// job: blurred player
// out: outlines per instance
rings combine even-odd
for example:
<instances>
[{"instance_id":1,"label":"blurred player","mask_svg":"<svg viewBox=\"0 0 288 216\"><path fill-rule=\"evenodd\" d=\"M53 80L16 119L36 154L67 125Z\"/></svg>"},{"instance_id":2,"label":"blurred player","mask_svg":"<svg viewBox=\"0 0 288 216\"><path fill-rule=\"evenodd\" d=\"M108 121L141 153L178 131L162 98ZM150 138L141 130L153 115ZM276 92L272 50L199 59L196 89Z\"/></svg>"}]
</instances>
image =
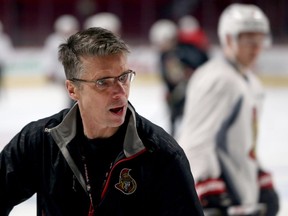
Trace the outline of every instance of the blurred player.
<instances>
[{"instance_id":1,"label":"blurred player","mask_svg":"<svg viewBox=\"0 0 288 216\"><path fill-rule=\"evenodd\" d=\"M263 47L270 43L270 32L269 21L261 9L254 5L238 4L232 4L224 10L219 20L218 33L223 53L223 57L210 60L195 71L188 84L182 129L178 140L188 156L195 179L197 192L203 206L206 210L217 209L221 215L258 215L266 209L265 216L275 216L279 207L278 196L273 187L271 176L268 172L264 170L257 159L256 149L257 135L257 126L264 94L262 85L256 75L252 71L254 64L261 52Z\"/></svg>"},{"instance_id":2,"label":"blurred player","mask_svg":"<svg viewBox=\"0 0 288 216\"><path fill-rule=\"evenodd\" d=\"M209 53L210 45L208 37L196 18L191 15L186 15L182 17L181 17L178 22L179 29L178 38L179 36L179 41L182 43L192 44L205 52Z\"/></svg>"},{"instance_id":3,"label":"blurred player","mask_svg":"<svg viewBox=\"0 0 288 216\"><path fill-rule=\"evenodd\" d=\"M14 49L12 41L9 36L5 33L4 34L4 30L2 22L0 20L0 95L1 95L3 83L3 71L7 62L8 58L9 58L12 51Z\"/></svg>"},{"instance_id":4,"label":"blurred player","mask_svg":"<svg viewBox=\"0 0 288 216\"><path fill-rule=\"evenodd\" d=\"M166 101L170 111L170 121L171 135L175 136L177 125L181 120L185 99L186 83L196 68L208 60L208 56L207 53L191 43L186 43L178 40L178 26L170 20L162 19L155 22L150 29L149 36L151 42L159 54L160 72L167 89L166 96Z\"/></svg>"},{"instance_id":5,"label":"blurred player","mask_svg":"<svg viewBox=\"0 0 288 216\"><path fill-rule=\"evenodd\" d=\"M62 43L71 35L75 33L79 30L79 22L75 17L71 15L65 14L57 18L54 24L54 32L46 38L43 50L44 58L45 75L47 76L48 80L56 83L62 85L64 90L65 84L65 79L66 81L65 75L62 64L58 60L58 46ZM73 102L71 99L67 97L69 107Z\"/></svg>"}]
</instances>

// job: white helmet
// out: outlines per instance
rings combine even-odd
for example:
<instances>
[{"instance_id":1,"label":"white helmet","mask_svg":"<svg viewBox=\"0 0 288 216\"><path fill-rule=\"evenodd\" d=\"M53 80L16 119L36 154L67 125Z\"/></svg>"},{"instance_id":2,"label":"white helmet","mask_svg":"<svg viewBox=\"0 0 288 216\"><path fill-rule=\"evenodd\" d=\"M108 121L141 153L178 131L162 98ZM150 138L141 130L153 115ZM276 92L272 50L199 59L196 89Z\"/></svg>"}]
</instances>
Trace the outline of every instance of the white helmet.
<instances>
[{"instance_id":1,"label":"white helmet","mask_svg":"<svg viewBox=\"0 0 288 216\"><path fill-rule=\"evenodd\" d=\"M87 18L87 19L84 24L84 28L87 29L91 27L101 27L111 31L112 32L116 34L120 34L121 28L121 22L119 18L114 14L106 12L102 12Z\"/></svg>"},{"instance_id":2,"label":"white helmet","mask_svg":"<svg viewBox=\"0 0 288 216\"><path fill-rule=\"evenodd\" d=\"M178 22L179 27L179 31L186 32L193 32L197 30L198 30L199 26L199 24L198 20L194 17L190 15L186 15L182 17L181 17Z\"/></svg>"},{"instance_id":3,"label":"white helmet","mask_svg":"<svg viewBox=\"0 0 288 216\"><path fill-rule=\"evenodd\" d=\"M149 33L149 39L153 45L160 46L163 44L171 42L171 40L174 40L177 36L177 26L173 21L166 19L162 19L157 21L151 26Z\"/></svg>"},{"instance_id":4,"label":"white helmet","mask_svg":"<svg viewBox=\"0 0 288 216\"><path fill-rule=\"evenodd\" d=\"M227 7L220 16L218 28L218 34L221 44L225 46L226 44L226 35L228 34L236 37L239 33L244 32L258 32L262 33L267 34L268 38L270 37L270 31L269 20L260 8L254 5L250 4L246 4L234 3Z\"/></svg>"},{"instance_id":5,"label":"white helmet","mask_svg":"<svg viewBox=\"0 0 288 216\"><path fill-rule=\"evenodd\" d=\"M63 34L68 35L75 33L79 28L79 23L77 19L74 16L70 15L60 15L62 16L58 17L54 24L54 28L56 32Z\"/></svg>"}]
</instances>

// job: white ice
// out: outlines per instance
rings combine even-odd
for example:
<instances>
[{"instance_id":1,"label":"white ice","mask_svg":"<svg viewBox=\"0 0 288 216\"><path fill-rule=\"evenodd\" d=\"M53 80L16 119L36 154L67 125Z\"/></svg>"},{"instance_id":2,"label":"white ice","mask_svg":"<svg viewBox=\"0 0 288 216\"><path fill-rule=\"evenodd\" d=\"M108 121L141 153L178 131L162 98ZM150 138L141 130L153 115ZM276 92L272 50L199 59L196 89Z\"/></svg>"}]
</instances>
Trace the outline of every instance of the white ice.
<instances>
[{"instance_id":1,"label":"white ice","mask_svg":"<svg viewBox=\"0 0 288 216\"><path fill-rule=\"evenodd\" d=\"M287 131L288 125L287 113L288 107L288 89L284 88L266 88L266 98L263 111L263 117L260 126L260 135L258 151L262 163L273 175L276 188L279 193L281 201L281 208L279 216L288 216L288 135ZM19 88L10 88L2 91L0 102L0 117L1 121L0 128L0 145L1 149L26 123L52 114L65 107L67 100L66 92L59 86L49 84L42 86ZM164 101L164 87L159 83L134 82L131 88L130 100L138 112L149 119L158 124L169 132L168 110ZM35 200L35 195L32 198L17 206L11 212L10 216L31 216L36 215Z\"/></svg>"},{"instance_id":2,"label":"white ice","mask_svg":"<svg viewBox=\"0 0 288 216\"><path fill-rule=\"evenodd\" d=\"M288 120L287 116L288 104L288 88L278 88L266 87L266 97L264 105L263 114L259 127L260 127L259 141L257 150L262 165L270 171L273 175L275 186L280 196L281 204L278 216L288 216L288 210ZM67 106L67 95L62 87L52 84L45 84L41 85L34 85L30 87L13 87L0 90L0 151L9 141L23 126L31 121L54 114L54 113ZM149 79L139 80L138 75L131 87L130 100L138 112L155 123L161 126L169 132L169 115L168 110L164 101L164 86L158 81L149 81ZM11 75L20 75L24 74L34 75L38 73L42 70L39 58L38 50L19 50L11 59L11 63L6 72ZM271 55L264 55L260 61L262 66L261 71L276 71L287 74L288 66L283 58L287 58L287 46L286 49L279 48L270 50ZM144 48L134 50L134 58L130 59L134 68L141 67L143 71L154 71L155 67L155 55ZM36 216L35 195L33 197L15 207L10 214L12 216Z\"/></svg>"}]
</instances>

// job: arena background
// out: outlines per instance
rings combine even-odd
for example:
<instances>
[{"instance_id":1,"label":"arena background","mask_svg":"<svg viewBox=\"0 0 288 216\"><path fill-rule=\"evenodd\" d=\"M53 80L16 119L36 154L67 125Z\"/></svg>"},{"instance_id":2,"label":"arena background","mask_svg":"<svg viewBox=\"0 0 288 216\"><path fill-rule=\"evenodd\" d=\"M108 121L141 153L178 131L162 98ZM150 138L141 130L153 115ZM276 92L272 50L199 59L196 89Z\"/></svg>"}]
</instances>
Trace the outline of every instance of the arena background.
<instances>
[{"instance_id":1,"label":"arena background","mask_svg":"<svg viewBox=\"0 0 288 216\"><path fill-rule=\"evenodd\" d=\"M188 0L48 0L0 0L0 19L3 23L6 31L12 38L16 46L39 46L43 45L44 38L53 31L53 23L61 14L73 14L82 25L86 18L99 12L111 12L117 15L121 19L123 28L122 35L125 38L138 44L147 42L148 38L148 32L153 22L161 18L167 18L176 21L182 16L188 14L195 16L206 31L212 43L218 43L217 35L216 33L218 18L223 9L231 3L239 2L244 3L252 3L258 5L267 15L270 20L274 42L278 44L282 44L287 42L288 30L288 1L284 0Z\"/></svg>"},{"instance_id":2,"label":"arena background","mask_svg":"<svg viewBox=\"0 0 288 216\"><path fill-rule=\"evenodd\" d=\"M273 175L276 188L280 194L281 204L279 216L288 216L288 132L288 120L287 116L288 104L288 12L288 2L284 0L271 1L267 0L248 1L208 0L197 1L187 0L100 0L96 1L90 0L0 0L0 20L3 24L4 30L11 38L16 50L8 56L8 61L3 71L4 79L4 84L0 90L0 150L4 147L15 134L27 123L51 114L65 107L67 94L62 87L54 83L47 82L44 75L44 64L46 56L40 55L44 40L53 30L53 23L59 15L68 13L76 16L82 22L91 14L106 11L115 13L120 17L123 25L122 36L131 46L132 51L129 59L130 67L137 71L137 76L131 90L130 100L134 105L138 112L169 131L169 114L164 99L164 86L160 79L157 64L157 55L148 40L148 31L153 22L160 18L169 18L176 21L183 14L191 14L198 18L202 26L206 31L211 42L211 57L220 54L216 32L218 17L224 7L233 2L243 2L257 4L266 12L271 21L273 44L270 48L264 51L255 67L258 74L264 83L266 94L262 118L259 126L260 130L258 145L258 154L262 163ZM31 216L36 215L35 206L35 197L32 198L16 207L10 215L15 216Z\"/></svg>"}]
</instances>

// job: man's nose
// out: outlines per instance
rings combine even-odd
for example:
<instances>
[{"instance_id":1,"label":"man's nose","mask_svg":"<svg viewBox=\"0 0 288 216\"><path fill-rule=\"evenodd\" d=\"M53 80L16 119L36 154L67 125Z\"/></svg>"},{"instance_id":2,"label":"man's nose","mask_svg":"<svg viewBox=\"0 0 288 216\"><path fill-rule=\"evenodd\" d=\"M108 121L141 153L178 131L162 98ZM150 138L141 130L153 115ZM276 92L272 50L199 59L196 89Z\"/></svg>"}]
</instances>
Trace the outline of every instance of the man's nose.
<instances>
[{"instance_id":1,"label":"man's nose","mask_svg":"<svg viewBox=\"0 0 288 216\"><path fill-rule=\"evenodd\" d=\"M124 94L126 93L126 90L124 84L122 83L117 79L115 79L113 85L113 93L114 91L115 95Z\"/></svg>"}]
</instances>

